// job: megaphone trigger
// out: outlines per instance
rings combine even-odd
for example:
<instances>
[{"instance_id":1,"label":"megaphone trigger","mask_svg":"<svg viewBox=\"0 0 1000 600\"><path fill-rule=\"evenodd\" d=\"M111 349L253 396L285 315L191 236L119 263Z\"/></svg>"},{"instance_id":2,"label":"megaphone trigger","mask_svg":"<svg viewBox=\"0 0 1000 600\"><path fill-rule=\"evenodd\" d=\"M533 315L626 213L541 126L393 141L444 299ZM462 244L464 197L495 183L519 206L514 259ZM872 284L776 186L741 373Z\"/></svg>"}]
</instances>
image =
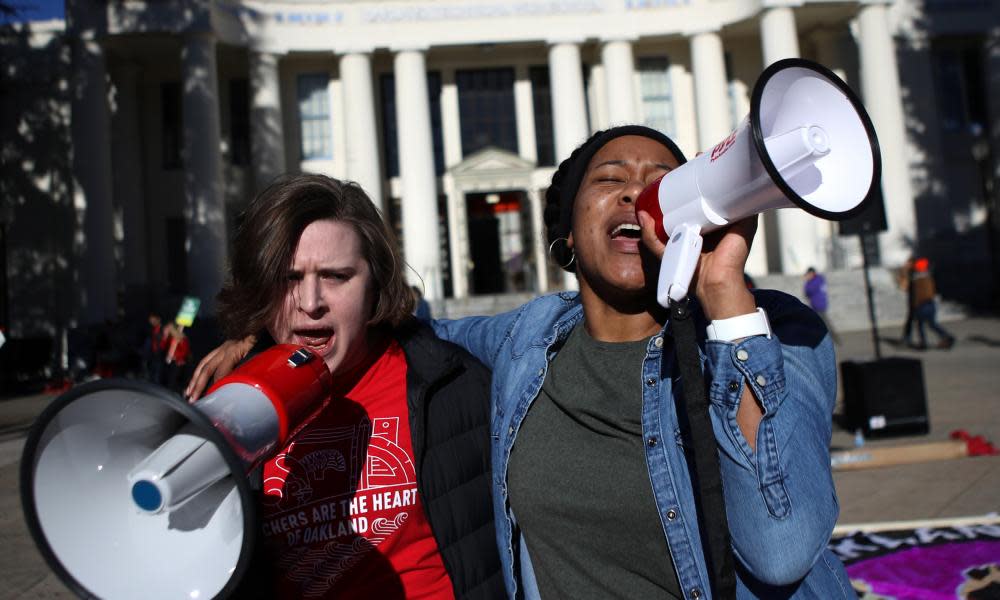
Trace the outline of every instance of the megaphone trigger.
<instances>
[{"instance_id":1,"label":"megaphone trigger","mask_svg":"<svg viewBox=\"0 0 1000 600\"><path fill-rule=\"evenodd\" d=\"M701 227L697 225L680 224L671 233L661 261L657 290L657 301L664 307L668 306L670 300L680 301L688 295L688 288L698 261L703 243L700 233Z\"/></svg>"}]
</instances>

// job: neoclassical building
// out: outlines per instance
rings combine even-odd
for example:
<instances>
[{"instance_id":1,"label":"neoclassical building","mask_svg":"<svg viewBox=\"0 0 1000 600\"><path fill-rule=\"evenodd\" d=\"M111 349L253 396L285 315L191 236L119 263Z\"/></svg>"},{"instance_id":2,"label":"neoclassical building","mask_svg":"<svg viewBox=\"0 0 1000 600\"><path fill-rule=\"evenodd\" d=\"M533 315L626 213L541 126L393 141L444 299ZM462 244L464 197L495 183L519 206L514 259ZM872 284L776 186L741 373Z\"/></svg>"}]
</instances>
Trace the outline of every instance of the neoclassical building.
<instances>
[{"instance_id":1,"label":"neoclassical building","mask_svg":"<svg viewBox=\"0 0 1000 600\"><path fill-rule=\"evenodd\" d=\"M937 262L948 261L952 242L965 253L953 261L958 273L991 268L989 184L995 175L998 132L998 3L980 0L422 0L377 1L221 0L181 2L70 0L65 21L19 30L26 46L58 56L37 68L69 71L46 82L65 106L62 142L70 153L64 176L22 183L66 194L73 253L63 280L78 300L65 320L91 322L148 309L158 298L195 294L210 308L225 274L228 241L239 213L256 191L281 172L316 172L356 181L367 191L399 233L412 278L434 300L513 292L539 293L575 284L547 259L542 214L545 190L556 165L594 131L615 124L640 122L667 132L690 157L724 139L747 113L752 86L763 67L786 56L815 59L837 72L860 94L876 126L882 150L885 232L878 235L872 258L887 266L899 265L914 249L938 253ZM862 262L857 238L838 236L838 226L789 209L764 216L747 269L752 275L855 268ZM14 250L17 207L8 210L8 264ZM30 313L14 307L18 284L11 280L11 322ZM10 101L12 107L32 106L23 94ZM46 79L27 66L18 77Z\"/></svg>"}]
</instances>

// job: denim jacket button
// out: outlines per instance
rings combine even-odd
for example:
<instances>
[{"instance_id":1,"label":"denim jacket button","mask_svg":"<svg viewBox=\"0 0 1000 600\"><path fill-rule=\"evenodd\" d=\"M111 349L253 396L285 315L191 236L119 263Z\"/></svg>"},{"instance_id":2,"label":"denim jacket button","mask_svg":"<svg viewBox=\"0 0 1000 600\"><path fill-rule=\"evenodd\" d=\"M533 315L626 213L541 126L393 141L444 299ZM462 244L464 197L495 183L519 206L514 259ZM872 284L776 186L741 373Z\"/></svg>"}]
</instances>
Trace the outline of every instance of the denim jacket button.
<instances>
[{"instance_id":1,"label":"denim jacket button","mask_svg":"<svg viewBox=\"0 0 1000 600\"><path fill-rule=\"evenodd\" d=\"M673 509L669 509L666 514L668 521L672 521L676 519L677 515L677 511Z\"/></svg>"},{"instance_id":2,"label":"denim jacket button","mask_svg":"<svg viewBox=\"0 0 1000 600\"><path fill-rule=\"evenodd\" d=\"M513 434L514 430L514 429L511 425L508 429L508 433L509 435Z\"/></svg>"},{"instance_id":3,"label":"denim jacket button","mask_svg":"<svg viewBox=\"0 0 1000 600\"><path fill-rule=\"evenodd\" d=\"M658 440L655 436L649 438L647 442L648 446L653 447L657 446Z\"/></svg>"},{"instance_id":4,"label":"denim jacket button","mask_svg":"<svg viewBox=\"0 0 1000 600\"><path fill-rule=\"evenodd\" d=\"M656 381L654 377L650 377L646 379L646 382L647 386L651 387L655 385Z\"/></svg>"},{"instance_id":5,"label":"denim jacket button","mask_svg":"<svg viewBox=\"0 0 1000 600\"><path fill-rule=\"evenodd\" d=\"M736 354L737 359L744 362L749 359L749 353L744 349L739 349Z\"/></svg>"},{"instance_id":6,"label":"denim jacket button","mask_svg":"<svg viewBox=\"0 0 1000 600\"><path fill-rule=\"evenodd\" d=\"M690 598L694 600L699 600L702 596L702 592L699 588L695 587L697 588L692 588L689 593Z\"/></svg>"},{"instance_id":7,"label":"denim jacket button","mask_svg":"<svg viewBox=\"0 0 1000 600\"><path fill-rule=\"evenodd\" d=\"M758 385L762 387L766 385L766 378L762 375L757 375L755 379L755 380Z\"/></svg>"},{"instance_id":8,"label":"denim jacket button","mask_svg":"<svg viewBox=\"0 0 1000 600\"><path fill-rule=\"evenodd\" d=\"M739 386L738 386L737 382L733 381L728 382L728 387L729 391L733 392L737 391Z\"/></svg>"},{"instance_id":9,"label":"denim jacket button","mask_svg":"<svg viewBox=\"0 0 1000 600\"><path fill-rule=\"evenodd\" d=\"M657 336L654 340L654 346L657 348L662 348L664 343L663 337L661 336Z\"/></svg>"}]
</instances>

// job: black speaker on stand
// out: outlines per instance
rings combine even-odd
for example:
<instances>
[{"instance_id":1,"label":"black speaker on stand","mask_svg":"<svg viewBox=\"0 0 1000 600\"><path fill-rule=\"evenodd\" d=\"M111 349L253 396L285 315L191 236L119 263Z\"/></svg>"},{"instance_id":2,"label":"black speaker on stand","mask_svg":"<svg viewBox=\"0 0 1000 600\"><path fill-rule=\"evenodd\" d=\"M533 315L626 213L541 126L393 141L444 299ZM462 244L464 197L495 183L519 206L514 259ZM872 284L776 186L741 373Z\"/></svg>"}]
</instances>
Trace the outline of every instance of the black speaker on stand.
<instances>
[{"instance_id":1,"label":"black speaker on stand","mask_svg":"<svg viewBox=\"0 0 1000 600\"><path fill-rule=\"evenodd\" d=\"M930 428L921 360L902 357L888 357L866 362L843 361L840 365L844 397L845 416L848 428L852 431L861 429L866 437L887 437L901 435L927 434Z\"/></svg>"},{"instance_id":2,"label":"black speaker on stand","mask_svg":"<svg viewBox=\"0 0 1000 600\"><path fill-rule=\"evenodd\" d=\"M927 408L926 394L921 361L913 358L899 357L882 358L873 294L869 273L870 264L879 261L878 254L877 233L888 230L882 194L880 186L875 186L864 210L854 218L840 222L840 235L858 235L862 250L864 276L875 356L875 361L844 361L840 363L846 423L850 431L860 430L868 437L927 434L930 430Z\"/></svg>"}]
</instances>

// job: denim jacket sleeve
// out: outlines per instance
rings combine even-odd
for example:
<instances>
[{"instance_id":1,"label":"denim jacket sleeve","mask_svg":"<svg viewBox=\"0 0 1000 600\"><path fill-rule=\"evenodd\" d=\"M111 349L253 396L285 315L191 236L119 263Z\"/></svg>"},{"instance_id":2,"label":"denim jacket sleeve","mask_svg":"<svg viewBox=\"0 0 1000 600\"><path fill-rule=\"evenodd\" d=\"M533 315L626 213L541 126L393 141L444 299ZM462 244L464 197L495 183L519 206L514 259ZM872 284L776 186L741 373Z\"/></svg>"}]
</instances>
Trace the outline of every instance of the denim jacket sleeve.
<instances>
[{"instance_id":1,"label":"denim jacket sleeve","mask_svg":"<svg viewBox=\"0 0 1000 600\"><path fill-rule=\"evenodd\" d=\"M705 348L711 414L719 448L728 518L736 557L760 581L774 585L788 584L806 576L825 548L839 513L829 458L833 408L836 398L836 364L832 344L819 317L795 298L775 292L757 292L757 303L767 311L774 335L771 339L761 336L747 338L738 343L710 341ZM737 425L736 414L744 383L750 386L764 408L754 452Z\"/></svg>"},{"instance_id":2,"label":"denim jacket sleeve","mask_svg":"<svg viewBox=\"0 0 1000 600\"><path fill-rule=\"evenodd\" d=\"M493 316L476 316L453 320L443 319L431 321L432 328L437 336L462 347L490 369L494 370L497 357L504 345L510 341L510 334L528 305L522 305L519 309Z\"/></svg>"}]
</instances>

